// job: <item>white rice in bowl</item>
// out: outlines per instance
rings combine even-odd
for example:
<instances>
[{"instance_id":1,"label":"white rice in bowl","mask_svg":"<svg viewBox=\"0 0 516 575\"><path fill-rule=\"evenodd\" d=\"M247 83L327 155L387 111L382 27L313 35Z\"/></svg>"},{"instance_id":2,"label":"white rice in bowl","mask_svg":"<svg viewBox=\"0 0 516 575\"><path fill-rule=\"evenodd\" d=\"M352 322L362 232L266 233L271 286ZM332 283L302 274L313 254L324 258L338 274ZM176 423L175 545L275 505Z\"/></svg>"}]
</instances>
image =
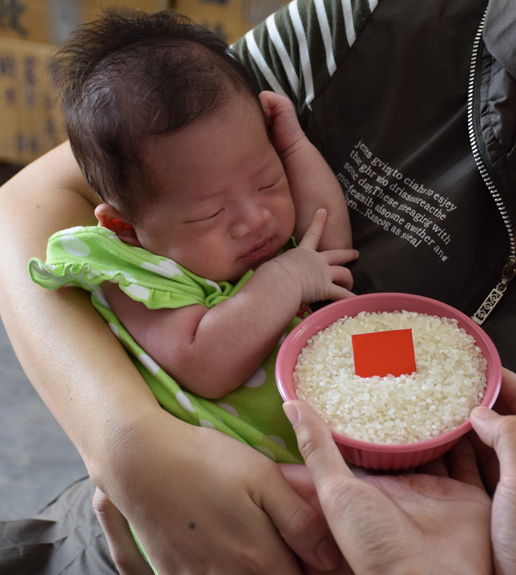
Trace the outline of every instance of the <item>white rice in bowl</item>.
<instances>
[{"instance_id":1,"label":"white rice in bowl","mask_svg":"<svg viewBox=\"0 0 516 575\"><path fill-rule=\"evenodd\" d=\"M480 403L485 393L487 363L474 338L459 327L456 320L411 311L377 313L363 312L352 318L341 318L308 340L306 347L299 354L293 377L297 397L309 403L325 420L333 431L354 439L379 444L397 444L412 443L439 436L455 428L467 420L472 409ZM363 378L355 375L351 335L398 329L412 329L417 372L410 375Z\"/></svg>"}]
</instances>

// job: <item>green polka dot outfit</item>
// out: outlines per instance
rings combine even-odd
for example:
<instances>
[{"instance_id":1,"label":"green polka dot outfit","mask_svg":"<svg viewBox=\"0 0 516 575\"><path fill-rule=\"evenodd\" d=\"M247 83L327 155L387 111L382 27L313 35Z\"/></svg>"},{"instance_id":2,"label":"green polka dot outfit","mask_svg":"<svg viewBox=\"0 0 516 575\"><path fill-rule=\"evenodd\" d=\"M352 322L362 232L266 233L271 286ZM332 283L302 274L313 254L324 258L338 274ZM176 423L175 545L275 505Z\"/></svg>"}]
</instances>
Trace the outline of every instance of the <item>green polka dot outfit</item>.
<instances>
[{"instance_id":1,"label":"green polka dot outfit","mask_svg":"<svg viewBox=\"0 0 516 575\"><path fill-rule=\"evenodd\" d=\"M101 284L106 281L118 284L120 289L134 300L144 303L149 309L176 308L197 304L210 308L234 295L252 275L252 271L247 272L236 285L225 282L214 282L197 276L172 260L121 242L111 230L101 227L76 227L55 233L48 242L46 263L34 258L29 262L29 272L33 281L48 289L55 289L67 286L79 287L91 292L92 303L127 350L132 360L163 408L185 422L218 430L253 447L277 462L302 463L294 433L282 410L282 401L276 386L274 375L275 362L280 342L258 370L237 389L219 399L209 400L183 389L138 345L115 315L103 295ZM302 320L296 316L287 329L286 334ZM291 241L284 249L294 247Z\"/></svg>"}]
</instances>

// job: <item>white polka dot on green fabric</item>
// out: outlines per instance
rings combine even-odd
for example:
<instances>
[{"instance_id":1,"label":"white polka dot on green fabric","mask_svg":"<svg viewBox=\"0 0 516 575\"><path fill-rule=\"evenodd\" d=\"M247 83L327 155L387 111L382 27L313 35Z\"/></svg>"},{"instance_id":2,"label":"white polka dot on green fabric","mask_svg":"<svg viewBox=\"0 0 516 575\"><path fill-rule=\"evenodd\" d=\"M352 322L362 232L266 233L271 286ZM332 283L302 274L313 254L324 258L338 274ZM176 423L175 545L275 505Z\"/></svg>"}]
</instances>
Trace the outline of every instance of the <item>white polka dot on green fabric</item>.
<instances>
[{"instance_id":1,"label":"white polka dot on green fabric","mask_svg":"<svg viewBox=\"0 0 516 575\"><path fill-rule=\"evenodd\" d=\"M222 293L222 289L221 288L217 283L211 280L207 279L205 280L207 284L215 288L220 293Z\"/></svg>"},{"instance_id":2,"label":"white polka dot on green fabric","mask_svg":"<svg viewBox=\"0 0 516 575\"><path fill-rule=\"evenodd\" d=\"M138 356L138 358L153 375L156 375L160 368L160 366L147 354L143 353Z\"/></svg>"},{"instance_id":3,"label":"white polka dot on green fabric","mask_svg":"<svg viewBox=\"0 0 516 575\"><path fill-rule=\"evenodd\" d=\"M60 237L60 244L66 252L72 255L79 257L87 257L90 253L90 248L86 243L72 235L67 235Z\"/></svg>"},{"instance_id":4,"label":"white polka dot on green fabric","mask_svg":"<svg viewBox=\"0 0 516 575\"><path fill-rule=\"evenodd\" d=\"M150 262L143 262L140 267L156 273L166 278L170 278L176 275L182 276L183 272L177 265L173 260L161 260L158 265L153 264Z\"/></svg>"},{"instance_id":5,"label":"white polka dot on green fabric","mask_svg":"<svg viewBox=\"0 0 516 575\"><path fill-rule=\"evenodd\" d=\"M109 321L108 325L111 330L115 335L117 337L119 337L119 332L118 327L114 324L110 322Z\"/></svg>"},{"instance_id":6,"label":"white polka dot on green fabric","mask_svg":"<svg viewBox=\"0 0 516 575\"><path fill-rule=\"evenodd\" d=\"M108 302L105 298L102 291L96 290L93 293L95 296L106 309L110 310L112 309Z\"/></svg>"},{"instance_id":7,"label":"white polka dot on green fabric","mask_svg":"<svg viewBox=\"0 0 516 575\"><path fill-rule=\"evenodd\" d=\"M274 461L276 461L276 458L274 454L271 450L264 446L258 445L254 445L253 447Z\"/></svg>"},{"instance_id":8,"label":"white polka dot on green fabric","mask_svg":"<svg viewBox=\"0 0 516 575\"><path fill-rule=\"evenodd\" d=\"M101 276L101 273L96 270L92 269L87 274L87 278L90 279Z\"/></svg>"},{"instance_id":9,"label":"white polka dot on green fabric","mask_svg":"<svg viewBox=\"0 0 516 575\"><path fill-rule=\"evenodd\" d=\"M167 270L174 273L174 275L178 275L181 276L183 275L183 271L179 268L177 263L173 260L171 259L167 259L165 260L161 260L159 263L159 267L163 270Z\"/></svg>"},{"instance_id":10,"label":"white polka dot on green fabric","mask_svg":"<svg viewBox=\"0 0 516 575\"><path fill-rule=\"evenodd\" d=\"M286 449L286 444L284 440L280 437L276 435L268 435L267 437L284 449Z\"/></svg>"},{"instance_id":11,"label":"white polka dot on green fabric","mask_svg":"<svg viewBox=\"0 0 516 575\"><path fill-rule=\"evenodd\" d=\"M228 404L224 403L217 403L218 406L236 417L239 417L239 415L236 409L232 406Z\"/></svg>"},{"instance_id":12,"label":"white polka dot on green fabric","mask_svg":"<svg viewBox=\"0 0 516 575\"><path fill-rule=\"evenodd\" d=\"M39 262L38 265L39 273L46 278L53 277L49 270L45 266L43 263Z\"/></svg>"},{"instance_id":13,"label":"white polka dot on green fabric","mask_svg":"<svg viewBox=\"0 0 516 575\"><path fill-rule=\"evenodd\" d=\"M148 300L150 295L150 291L147 287L136 284L131 284L125 288L125 290L139 299Z\"/></svg>"},{"instance_id":14,"label":"white polka dot on green fabric","mask_svg":"<svg viewBox=\"0 0 516 575\"><path fill-rule=\"evenodd\" d=\"M267 375L264 369L261 366L254 374L243 383L244 386L250 388L256 388L261 386L266 380Z\"/></svg>"},{"instance_id":15,"label":"white polka dot on green fabric","mask_svg":"<svg viewBox=\"0 0 516 575\"><path fill-rule=\"evenodd\" d=\"M195 412L195 410L190 400L186 394L182 391L179 391L176 395L176 399L183 409L184 409L190 412Z\"/></svg>"},{"instance_id":16,"label":"white polka dot on green fabric","mask_svg":"<svg viewBox=\"0 0 516 575\"><path fill-rule=\"evenodd\" d=\"M202 419L199 419L199 422L201 427L215 429L215 426L210 421Z\"/></svg>"}]
</instances>

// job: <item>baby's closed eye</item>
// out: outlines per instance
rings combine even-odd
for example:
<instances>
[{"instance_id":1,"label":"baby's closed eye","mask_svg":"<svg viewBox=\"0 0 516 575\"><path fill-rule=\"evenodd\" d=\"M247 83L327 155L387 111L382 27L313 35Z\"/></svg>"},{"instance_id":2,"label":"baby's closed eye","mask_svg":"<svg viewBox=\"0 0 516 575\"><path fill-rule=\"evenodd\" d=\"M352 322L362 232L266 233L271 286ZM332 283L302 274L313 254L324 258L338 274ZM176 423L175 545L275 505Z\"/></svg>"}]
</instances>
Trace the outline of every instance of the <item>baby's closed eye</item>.
<instances>
[{"instance_id":1,"label":"baby's closed eye","mask_svg":"<svg viewBox=\"0 0 516 575\"><path fill-rule=\"evenodd\" d=\"M283 175L279 178L275 178L273 182L266 184L268 185L263 185L257 190L260 191L264 191L271 190L277 186L283 179Z\"/></svg>"},{"instance_id":2,"label":"baby's closed eye","mask_svg":"<svg viewBox=\"0 0 516 575\"><path fill-rule=\"evenodd\" d=\"M212 219L219 215L220 214L224 211L224 207L220 209L207 215L202 215L202 217L197 217L197 216L194 218L189 220L185 220L184 223L188 224L189 223L194 223L201 222Z\"/></svg>"}]
</instances>

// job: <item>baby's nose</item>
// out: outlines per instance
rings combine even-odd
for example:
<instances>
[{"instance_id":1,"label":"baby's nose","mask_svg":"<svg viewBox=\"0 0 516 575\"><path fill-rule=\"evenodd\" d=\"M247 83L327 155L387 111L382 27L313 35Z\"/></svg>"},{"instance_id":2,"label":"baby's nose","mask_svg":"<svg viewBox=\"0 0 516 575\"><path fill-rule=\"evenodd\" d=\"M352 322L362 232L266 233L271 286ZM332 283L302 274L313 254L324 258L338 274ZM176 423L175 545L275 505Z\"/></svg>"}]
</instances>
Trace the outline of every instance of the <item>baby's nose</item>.
<instances>
[{"instance_id":1,"label":"baby's nose","mask_svg":"<svg viewBox=\"0 0 516 575\"><path fill-rule=\"evenodd\" d=\"M258 206L254 207L248 204L243 211L240 217L233 227L233 236L237 239L239 239L250 233L258 231L271 217L270 211L265 206Z\"/></svg>"}]
</instances>

